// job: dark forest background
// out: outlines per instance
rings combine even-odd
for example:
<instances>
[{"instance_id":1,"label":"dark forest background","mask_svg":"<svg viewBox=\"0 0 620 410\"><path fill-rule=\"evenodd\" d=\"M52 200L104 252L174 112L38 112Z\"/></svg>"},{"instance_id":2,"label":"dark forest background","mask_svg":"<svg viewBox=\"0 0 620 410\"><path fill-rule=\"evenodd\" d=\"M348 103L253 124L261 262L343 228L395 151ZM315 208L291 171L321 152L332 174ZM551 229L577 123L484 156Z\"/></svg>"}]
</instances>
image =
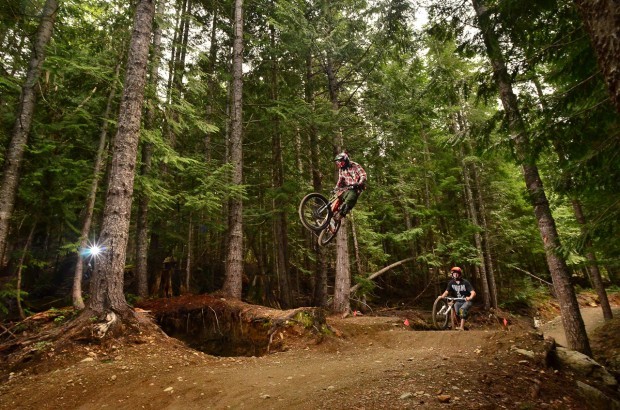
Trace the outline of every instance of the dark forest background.
<instances>
[{"instance_id":1,"label":"dark forest background","mask_svg":"<svg viewBox=\"0 0 620 410\"><path fill-rule=\"evenodd\" d=\"M253 1L244 5L242 123L242 184L236 182L232 145L234 2L217 0L179 0L158 3L151 38L124 277L127 300L221 290L226 278L232 203L242 201L242 299L274 307L332 306L338 268L359 285L351 303L388 304L438 296L451 266L460 265L481 295L478 303L487 307L514 306L548 293L554 279L549 252L564 262L572 284L588 288L597 277L606 288L620 285L620 119L580 8L573 1L486 1L482 16L479 2L383 0ZM48 43L41 44L41 27L51 19L45 8L57 2L5 0L0 3L0 161L4 167L0 218L6 226L0 254L0 318L14 318L19 314L75 303L76 266L80 266L84 298L88 301L90 275L98 260L83 251L99 241L135 9L130 2L113 0L58 1ZM328 193L337 179L333 158L343 148L368 172L368 185L341 234L344 239L319 250L315 236L298 222L297 206L306 192ZM549 250L537 213L540 206L548 206L558 236ZM534 166L540 176L545 201L533 194L526 173ZM369 282L367 276L403 259L408 260ZM32 102L31 125L23 132L23 108ZM21 131L24 151L21 159L10 156ZM512 88L516 105L507 108L506 84ZM7 208L8 188L14 183L15 203ZM493 38L481 35L480 26L492 27ZM506 76L500 77L497 57L503 62ZM8 169L19 159L17 173Z\"/></svg>"}]
</instances>

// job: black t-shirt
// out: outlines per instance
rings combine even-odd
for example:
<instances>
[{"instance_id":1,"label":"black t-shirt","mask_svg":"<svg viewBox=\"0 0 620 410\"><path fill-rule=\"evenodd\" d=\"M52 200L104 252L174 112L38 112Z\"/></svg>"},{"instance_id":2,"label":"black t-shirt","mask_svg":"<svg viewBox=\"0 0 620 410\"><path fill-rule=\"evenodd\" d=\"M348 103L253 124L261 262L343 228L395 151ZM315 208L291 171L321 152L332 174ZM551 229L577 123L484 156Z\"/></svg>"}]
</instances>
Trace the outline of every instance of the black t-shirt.
<instances>
[{"instance_id":1,"label":"black t-shirt","mask_svg":"<svg viewBox=\"0 0 620 410\"><path fill-rule=\"evenodd\" d=\"M463 279L459 279L457 284L456 280L452 279L448 284L446 289L449 293L449 295L453 297L462 298L469 297L472 291L474 290L472 286L467 280Z\"/></svg>"}]
</instances>

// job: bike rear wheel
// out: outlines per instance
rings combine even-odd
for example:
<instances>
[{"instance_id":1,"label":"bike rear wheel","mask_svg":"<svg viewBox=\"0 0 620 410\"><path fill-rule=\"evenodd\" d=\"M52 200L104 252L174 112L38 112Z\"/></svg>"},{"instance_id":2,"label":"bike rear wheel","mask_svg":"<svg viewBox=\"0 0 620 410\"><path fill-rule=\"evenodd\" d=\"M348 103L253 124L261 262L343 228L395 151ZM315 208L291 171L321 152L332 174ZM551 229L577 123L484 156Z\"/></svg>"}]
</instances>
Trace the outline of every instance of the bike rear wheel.
<instances>
[{"instance_id":1,"label":"bike rear wheel","mask_svg":"<svg viewBox=\"0 0 620 410\"><path fill-rule=\"evenodd\" d=\"M448 302L445 299L439 298L435 300L433 305L432 314L433 323L436 328L441 330L447 328L450 321L450 317L451 311L449 308Z\"/></svg>"},{"instance_id":2,"label":"bike rear wheel","mask_svg":"<svg viewBox=\"0 0 620 410\"><path fill-rule=\"evenodd\" d=\"M301 222L306 228L317 232L322 230L328 225L331 215L331 211L328 200L322 195L318 193L310 193L304 197L300 203L298 211Z\"/></svg>"},{"instance_id":3,"label":"bike rear wheel","mask_svg":"<svg viewBox=\"0 0 620 410\"><path fill-rule=\"evenodd\" d=\"M338 232L341 225L341 221L337 220L331 219L327 227L324 228L319 235L318 242L320 246L325 246L335 238Z\"/></svg>"}]
</instances>

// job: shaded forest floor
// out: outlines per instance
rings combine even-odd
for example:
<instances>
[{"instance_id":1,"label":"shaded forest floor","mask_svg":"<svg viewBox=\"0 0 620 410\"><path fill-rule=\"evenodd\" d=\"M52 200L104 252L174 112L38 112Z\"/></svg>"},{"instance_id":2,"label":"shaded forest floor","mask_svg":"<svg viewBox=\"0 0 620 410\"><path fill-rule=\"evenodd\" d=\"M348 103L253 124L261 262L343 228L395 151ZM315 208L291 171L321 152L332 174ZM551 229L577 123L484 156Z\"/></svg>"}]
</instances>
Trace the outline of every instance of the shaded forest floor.
<instances>
[{"instance_id":1,"label":"shaded forest floor","mask_svg":"<svg viewBox=\"0 0 620 410\"><path fill-rule=\"evenodd\" d=\"M376 312L374 316L327 317L329 332L308 333L293 331L274 333L279 342L270 353L259 356L218 357L199 352L176 339L147 336L131 343L119 342L103 345L34 346L41 352L35 365L10 368L4 364L0 369L0 409L223 409L227 408L270 409L327 409L488 408L527 409L531 408L580 409L588 408L574 387L576 375L546 366L544 353L548 347L539 331L533 328L533 318L505 313L492 318L479 311L473 314L467 332L423 330L428 319L428 312L409 310ZM596 359L602 363L619 353L620 345L620 319L616 319L590 331L590 338ZM550 305L538 312L544 322L550 320L557 314L556 306ZM585 309L601 310L592 306L593 297L584 296L579 299ZM516 348L534 352L533 358L520 354ZM179 307L172 300L166 302L171 310ZM617 308L620 300L616 294L611 300ZM403 325L406 318L410 326Z\"/></svg>"}]
</instances>

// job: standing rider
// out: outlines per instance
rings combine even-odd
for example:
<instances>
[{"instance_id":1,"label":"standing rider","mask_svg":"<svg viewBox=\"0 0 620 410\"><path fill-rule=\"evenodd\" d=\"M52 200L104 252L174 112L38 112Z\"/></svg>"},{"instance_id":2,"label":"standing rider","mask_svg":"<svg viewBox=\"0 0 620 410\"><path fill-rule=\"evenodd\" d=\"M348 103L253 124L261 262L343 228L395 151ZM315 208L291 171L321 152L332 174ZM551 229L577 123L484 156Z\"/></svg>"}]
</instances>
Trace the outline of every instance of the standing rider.
<instances>
[{"instance_id":1,"label":"standing rider","mask_svg":"<svg viewBox=\"0 0 620 410\"><path fill-rule=\"evenodd\" d=\"M453 267L451 270L452 279L448 284L446 290L438 298L445 298L450 293L452 297L463 298L466 300L459 300L455 301L455 309L461 319L460 327L458 327L454 330L464 330L465 319L469 309L473 304L471 300L477 295L471 284L466 280L462 278L462 269L459 267Z\"/></svg>"},{"instance_id":2,"label":"standing rider","mask_svg":"<svg viewBox=\"0 0 620 410\"><path fill-rule=\"evenodd\" d=\"M340 214L335 216L338 219L344 217L355 205L360 194L365 188L365 184L367 179L367 175L365 171L358 163L351 161L348 152L344 151L335 156L334 160L339 169L339 177L335 189L343 189L350 188L342 194L343 205L340 208Z\"/></svg>"}]
</instances>

